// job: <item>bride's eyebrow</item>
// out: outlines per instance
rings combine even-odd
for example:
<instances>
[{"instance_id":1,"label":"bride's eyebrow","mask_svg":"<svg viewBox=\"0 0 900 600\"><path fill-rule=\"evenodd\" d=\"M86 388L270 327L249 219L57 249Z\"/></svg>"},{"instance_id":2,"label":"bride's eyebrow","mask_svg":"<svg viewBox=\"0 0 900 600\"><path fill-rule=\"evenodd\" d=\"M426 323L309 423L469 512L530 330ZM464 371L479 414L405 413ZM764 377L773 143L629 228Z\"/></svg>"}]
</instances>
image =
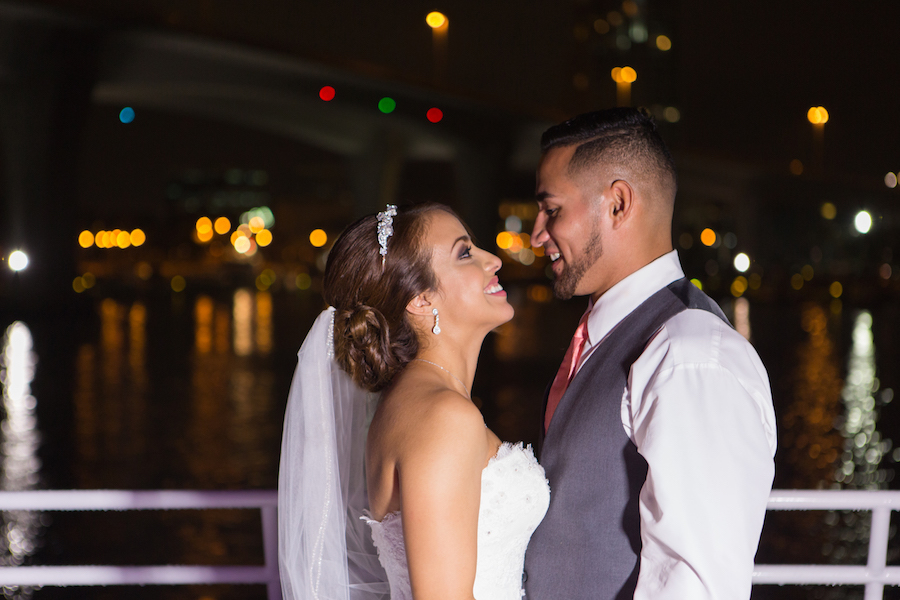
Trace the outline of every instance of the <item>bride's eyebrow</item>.
<instances>
[{"instance_id":1,"label":"bride's eyebrow","mask_svg":"<svg viewBox=\"0 0 900 600\"><path fill-rule=\"evenodd\" d=\"M456 245L461 242L471 242L471 238L467 235L463 235L456 239L453 243L451 247L451 252Z\"/></svg>"}]
</instances>

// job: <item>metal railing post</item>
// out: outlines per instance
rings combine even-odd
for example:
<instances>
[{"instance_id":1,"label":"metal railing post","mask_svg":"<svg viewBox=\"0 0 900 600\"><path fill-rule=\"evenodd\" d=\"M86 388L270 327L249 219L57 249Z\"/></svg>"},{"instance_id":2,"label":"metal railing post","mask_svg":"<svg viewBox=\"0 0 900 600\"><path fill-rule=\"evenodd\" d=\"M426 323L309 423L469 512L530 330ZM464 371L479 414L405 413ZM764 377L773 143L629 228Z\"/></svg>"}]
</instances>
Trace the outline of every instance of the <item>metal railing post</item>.
<instances>
[{"instance_id":1,"label":"metal railing post","mask_svg":"<svg viewBox=\"0 0 900 600\"><path fill-rule=\"evenodd\" d=\"M884 584L891 512L891 508L887 506L873 506L872 511L867 566L870 576L879 580L875 582L868 582L865 587L865 600L883 600Z\"/></svg>"},{"instance_id":2,"label":"metal railing post","mask_svg":"<svg viewBox=\"0 0 900 600\"><path fill-rule=\"evenodd\" d=\"M261 510L264 556L266 571L270 577L267 586L268 600L282 600L282 592L279 571L278 548L278 533L277 510L276 506L262 506Z\"/></svg>"}]
</instances>

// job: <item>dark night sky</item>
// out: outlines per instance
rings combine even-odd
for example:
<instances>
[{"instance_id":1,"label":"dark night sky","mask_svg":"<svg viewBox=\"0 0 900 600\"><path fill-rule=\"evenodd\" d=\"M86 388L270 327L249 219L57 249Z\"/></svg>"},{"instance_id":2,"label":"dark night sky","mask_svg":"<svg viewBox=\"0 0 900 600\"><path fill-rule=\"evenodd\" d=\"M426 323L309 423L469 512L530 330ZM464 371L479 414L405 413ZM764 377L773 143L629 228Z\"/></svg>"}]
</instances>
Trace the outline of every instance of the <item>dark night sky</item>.
<instances>
[{"instance_id":1,"label":"dark night sky","mask_svg":"<svg viewBox=\"0 0 900 600\"><path fill-rule=\"evenodd\" d=\"M683 115L674 149L740 160L784 170L792 158L809 159L813 137L805 112L813 105L824 105L831 115L826 130L826 165L830 174L868 186L878 184L887 170L900 171L900 93L900 2L881 0L862 3L710 0L643 1L650 22L663 16L672 32L677 105ZM440 9L450 17L450 62L446 86L451 91L555 120L586 108L573 91L572 78L580 51L571 34L580 17L619 8L617 1L497 0L490 2L463 0L388 2L269 0L258 3L204 0L189 3L173 0L45 0L34 4L51 5L129 26L161 28L249 44L384 77L431 85L431 34L422 19L429 10ZM600 59L592 76L593 104L601 106L612 98L613 84L606 75L611 65ZM640 77L633 90L637 103L671 103L671 99L642 97Z\"/></svg>"}]
</instances>

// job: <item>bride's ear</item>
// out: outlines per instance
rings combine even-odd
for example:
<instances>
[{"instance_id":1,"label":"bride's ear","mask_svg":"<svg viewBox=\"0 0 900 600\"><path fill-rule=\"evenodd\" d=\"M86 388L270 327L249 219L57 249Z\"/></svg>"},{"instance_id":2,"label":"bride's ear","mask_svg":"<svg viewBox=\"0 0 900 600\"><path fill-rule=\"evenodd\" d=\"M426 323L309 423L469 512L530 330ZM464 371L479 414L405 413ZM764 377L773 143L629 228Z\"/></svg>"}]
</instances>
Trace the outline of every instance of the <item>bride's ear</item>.
<instances>
[{"instance_id":1,"label":"bride's ear","mask_svg":"<svg viewBox=\"0 0 900 600\"><path fill-rule=\"evenodd\" d=\"M431 316L433 307L432 296L428 291L417 295L407 304L406 309L409 314L417 316Z\"/></svg>"}]
</instances>

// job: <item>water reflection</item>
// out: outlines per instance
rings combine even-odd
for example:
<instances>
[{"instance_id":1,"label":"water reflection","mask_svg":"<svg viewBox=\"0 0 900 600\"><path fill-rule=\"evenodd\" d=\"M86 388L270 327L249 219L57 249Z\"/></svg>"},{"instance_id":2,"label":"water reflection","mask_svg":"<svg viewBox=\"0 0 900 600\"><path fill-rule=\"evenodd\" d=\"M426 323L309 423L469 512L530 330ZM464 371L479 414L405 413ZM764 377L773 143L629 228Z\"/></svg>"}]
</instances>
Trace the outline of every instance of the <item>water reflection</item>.
<instances>
[{"instance_id":1,"label":"water reflection","mask_svg":"<svg viewBox=\"0 0 900 600\"><path fill-rule=\"evenodd\" d=\"M3 490L18 491L32 489L39 483L41 463L36 454L40 441L35 412L37 402L31 391L37 358L32 351L32 337L29 329L23 322L15 322L6 329L0 359L0 380L3 386L3 402L5 417L0 426L0 447L2 451L2 474L0 478L0 486ZM2 517L3 526L0 538L0 566L20 566L37 550L39 536L42 530L41 513L33 511L5 511ZM6 587L2 590L7 598L31 598L33 593L31 588Z\"/></svg>"}]
</instances>

